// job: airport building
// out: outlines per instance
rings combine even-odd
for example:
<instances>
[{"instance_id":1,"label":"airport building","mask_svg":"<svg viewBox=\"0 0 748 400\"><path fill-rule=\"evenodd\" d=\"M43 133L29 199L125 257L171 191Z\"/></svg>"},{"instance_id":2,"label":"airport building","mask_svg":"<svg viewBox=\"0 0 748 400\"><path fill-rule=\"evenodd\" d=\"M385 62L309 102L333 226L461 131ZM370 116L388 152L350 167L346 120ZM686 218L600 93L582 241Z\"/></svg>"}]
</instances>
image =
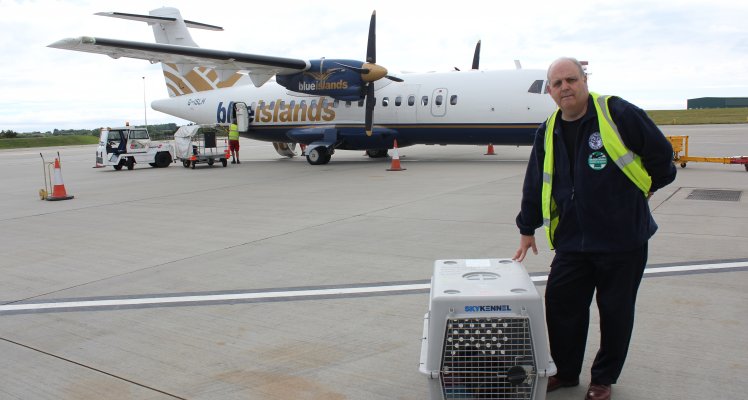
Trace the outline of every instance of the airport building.
<instances>
[{"instance_id":1,"label":"airport building","mask_svg":"<svg viewBox=\"0 0 748 400\"><path fill-rule=\"evenodd\" d=\"M735 108L748 107L748 97L701 97L703 98L687 99L687 109L725 108Z\"/></svg>"}]
</instances>

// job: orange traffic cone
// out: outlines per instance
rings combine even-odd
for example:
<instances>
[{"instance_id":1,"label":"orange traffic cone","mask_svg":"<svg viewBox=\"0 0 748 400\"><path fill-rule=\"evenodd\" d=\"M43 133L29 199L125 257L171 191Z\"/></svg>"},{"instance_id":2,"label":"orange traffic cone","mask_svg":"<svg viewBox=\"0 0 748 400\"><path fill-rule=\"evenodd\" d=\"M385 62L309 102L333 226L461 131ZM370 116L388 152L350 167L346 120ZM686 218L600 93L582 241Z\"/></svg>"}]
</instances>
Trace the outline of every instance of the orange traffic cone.
<instances>
[{"instance_id":1,"label":"orange traffic cone","mask_svg":"<svg viewBox=\"0 0 748 400\"><path fill-rule=\"evenodd\" d=\"M46 200L52 201L61 200L67 200L75 197L71 195L67 195L64 185L62 177L60 163L57 157L54 164L54 176L53 191L51 195L47 196Z\"/></svg>"},{"instance_id":2,"label":"orange traffic cone","mask_svg":"<svg viewBox=\"0 0 748 400\"><path fill-rule=\"evenodd\" d=\"M398 151L397 148L397 142L395 139L394 141L392 158L391 167L386 171L401 171L405 170L405 168L401 168Z\"/></svg>"},{"instance_id":3,"label":"orange traffic cone","mask_svg":"<svg viewBox=\"0 0 748 400\"><path fill-rule=\"evenodd\" d=\"M493 144L489 143L487 151L488 152L483 155L497 155L494 153L494 149Z\"/></svg>"}]
</instances>

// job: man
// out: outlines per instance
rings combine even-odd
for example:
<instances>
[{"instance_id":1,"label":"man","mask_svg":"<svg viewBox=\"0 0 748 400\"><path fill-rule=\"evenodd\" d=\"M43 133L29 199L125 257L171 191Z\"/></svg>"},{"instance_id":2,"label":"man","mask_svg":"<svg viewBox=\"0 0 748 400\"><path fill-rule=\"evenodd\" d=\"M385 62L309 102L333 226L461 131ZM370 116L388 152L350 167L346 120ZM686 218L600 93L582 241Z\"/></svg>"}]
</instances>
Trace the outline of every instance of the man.
<instances>
[{"instance_id":1,"label":"man","mask_svg":"<svg viewBox=\"0 0 748 400\"><path fill-rule=\"evenodd\" d=\"M232 159L231 164L240 164L239 155L239 150L240 146L239 141L239 135L238 126L234 120L230 125L229 136L229 149L232 155Z\"/></svg>"},{"instance_id":2,"label":"man","mask_svg":"<svg viewBox=\"0 0 748 400\"><path fill-rule=\"evenodd\" d=\"M547 90L559 108L538 130L525 177L521 210L516 220L521 236L520 245L513 259L522 261L530 248L537 254L534 231L543 224L551 247L556 250L546 287L545 299L550 348L559 373L549 379L547 391L578 385L583 361L589 323L589 310L595 289L600 316L600 348L591 367L591 381L585 400L606 400L611 398L611 385L616 383L625 361L633 327L636 295L647 260L647 242L657 229L648 206L648 199L656 190L675 180L676 170L672 163L672 147L662 133L641 109L620 98L600 96L588 90L586 76L581 64L574 58L560 58L549 66Z\"/></svg>"}]
</instances>

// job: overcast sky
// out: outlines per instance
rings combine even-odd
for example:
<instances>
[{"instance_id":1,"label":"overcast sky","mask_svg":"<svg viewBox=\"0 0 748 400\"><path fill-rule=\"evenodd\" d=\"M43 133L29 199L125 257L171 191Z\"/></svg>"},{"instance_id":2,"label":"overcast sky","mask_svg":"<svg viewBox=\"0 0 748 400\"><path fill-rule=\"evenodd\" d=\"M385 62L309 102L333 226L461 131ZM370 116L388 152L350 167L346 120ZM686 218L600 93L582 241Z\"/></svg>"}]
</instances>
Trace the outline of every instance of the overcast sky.
<instances>
[{"instance_id":1,"label":"overcast sky","mask_svg":"<svg viewBox=\"0 0 748 400\"><path fill-rule=\"evenodd\" d=\"M589 61L590 89L601 93L618 95L646 109L684 109L688 98L715 96L724 97L748 97L748 3L744 1L664 0L570 1L520 0L500 2L480 1L337 1L273 1L161 2L134 0L123 2L98 1L0 0L0 130L9 129L22 132L121 125L126 121L141 125L147 115L148 123L185 122L150 109L150 101L168 96L160 67L143 61L46 48L49 43L68 37L91 36L153 42L152 30L145 23L97 16L94 12L113 11L141 14L162 6L178 7L185 19L224 27L224 32L192 30L193 39L204 48L304 59L329 58L365 59L368 22L373 8L377 10L377 61L394 73L469 69L476 41L482 40L481 69L512 69L517 58L524 68L544 69L557 57L570 56Z\"/></svg>"}]
</instances>

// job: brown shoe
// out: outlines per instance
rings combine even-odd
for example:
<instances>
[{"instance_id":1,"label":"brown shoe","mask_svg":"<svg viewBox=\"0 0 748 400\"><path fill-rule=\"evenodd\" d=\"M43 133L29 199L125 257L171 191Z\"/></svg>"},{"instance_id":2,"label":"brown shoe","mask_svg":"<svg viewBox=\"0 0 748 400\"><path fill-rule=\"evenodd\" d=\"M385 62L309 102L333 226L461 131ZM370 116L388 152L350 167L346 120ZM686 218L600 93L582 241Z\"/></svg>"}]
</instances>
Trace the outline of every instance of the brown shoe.
<instances>
[{"instance_id":1,"label":"brown shoe","mask_svg":"<svg viewBox=\"0 0 748 400\"><path fill-rule=\"evenodd\" d=\"M587 391L586 395L585 400L611 400L611 385L607 385L593 384L591 383Z\"/></svg>"},{"instance_id":2,"label":"brown shoe","mask_svg":"<svg viewBox=\"0 0 748 400\"><path fill-rule=\"evenodd\" d=\"M579 386L579 380L569 381L560 379L555 376L551 376L548 380L547 387L547 392L551 392L556 390L560 388Z\"/></svg>"}]
</instances>

